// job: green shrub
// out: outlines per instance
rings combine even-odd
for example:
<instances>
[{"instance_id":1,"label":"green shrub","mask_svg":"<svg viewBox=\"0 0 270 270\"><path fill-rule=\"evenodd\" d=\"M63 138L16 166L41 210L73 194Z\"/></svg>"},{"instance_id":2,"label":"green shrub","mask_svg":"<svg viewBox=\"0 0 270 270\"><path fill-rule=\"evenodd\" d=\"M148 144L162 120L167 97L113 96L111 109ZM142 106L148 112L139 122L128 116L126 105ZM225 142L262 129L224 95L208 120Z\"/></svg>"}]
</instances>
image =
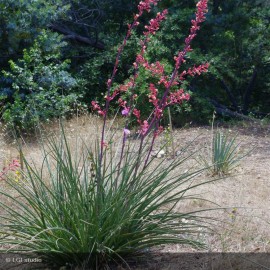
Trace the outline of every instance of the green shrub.
<instances>
[{"instance_id":1,"label":"green shrub","mask_svg":"<svg viewBox=\"0 0 270 270\"><path fill-rule=\"evenodd\" d=\"M207 124L209 123L211 119L211 115L214 109L214 108L210 103L209 101L199 95L199 94L191 92L191 98L189 102L187 103L183 103L182 106L175 106L172 110L172 117L173 123L176 127L180 127L185 125L188 123L203 124Z\"/></svg>"},{"instance_id":2,"label":"green shrub","mask_svg":"<svg viewBox=\"0 0 270 270\"><path fill-rule=\"evenodd\" d=\"M56 34L44 31L38 38L30 49L23 51L23 58L16 63L10 60L10 71L5 71L4 76L12 80L12 89L14 93L12 97L13 101L7 100L4 108L3 119L8 125L20 130L31 130L41 121L47 121L52 118L64 115L71 111L78 99L78 95L73 92L78 83L68 71L69 61L62 61L61 56L61 48L66 45L61 41L61 37Z\"/></svg>"}]
</instances>

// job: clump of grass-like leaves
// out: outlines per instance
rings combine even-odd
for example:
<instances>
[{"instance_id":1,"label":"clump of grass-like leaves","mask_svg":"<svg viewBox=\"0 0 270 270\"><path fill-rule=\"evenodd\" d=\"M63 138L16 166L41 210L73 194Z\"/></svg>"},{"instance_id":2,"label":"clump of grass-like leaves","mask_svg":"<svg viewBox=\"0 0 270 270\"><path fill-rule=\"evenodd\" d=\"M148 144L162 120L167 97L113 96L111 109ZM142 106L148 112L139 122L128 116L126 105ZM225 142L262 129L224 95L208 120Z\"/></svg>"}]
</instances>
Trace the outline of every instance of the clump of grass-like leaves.
<instances>
[{"instance_id":1,"label":"clump of grass-like leaves","mask_svg":"<svg viewBox=\"0 0 270 270\"><path fill-rule=\"evenodd\" d=\"M209 154L205 156L201 156L200 158L203 162L208 168L212 175L224 175L228 174L239 165L239 161L245 156L239 154L239 143L237 143L237 135L231 136L227 133L217 130L218 131L213 131L212 144L209 150Z\"/></svg>"},{"instance_id":2,"label":"clump of grass-like leaves","mask_svg":"<svg viewBox=\"0 0 270 270\"><path fill-rule=\"evenodd\" d=\"M30 252L40 255L45 262L52 262L59 266L68 264L79 265L92 269L99 269L111 262L126 259L143 253L146 249L163 244L178 243L201 247L204 246L193 237L204 225L204 219L196 212L176 211L176 204L189 198L187 192L200 184L193 184L193 178L200 172L185 172L174 174L174 170L185 163L190 157L181 158L169 161L165 159L154 164L152 158L148 166L135 169L138 159L136 147L129 145L122 162L120 170L112 147L107 147L104 156L102 167L99 167L98 156L99 151L98 147L91 148L84 144L82 152L77 155L70 148L64 134L60 141L50 139L49 146L44 147L44 159L42 169L35 167L25 160L26 170L22 179L18 182L8 180L9 185L18 192L18 196L14 196L1 192L3 196L8 199L9 203L0 202L1 214L0 245L4 245L9 252ZM98 188L97 179L102 179Z\"/></svg>"}]
</instances>

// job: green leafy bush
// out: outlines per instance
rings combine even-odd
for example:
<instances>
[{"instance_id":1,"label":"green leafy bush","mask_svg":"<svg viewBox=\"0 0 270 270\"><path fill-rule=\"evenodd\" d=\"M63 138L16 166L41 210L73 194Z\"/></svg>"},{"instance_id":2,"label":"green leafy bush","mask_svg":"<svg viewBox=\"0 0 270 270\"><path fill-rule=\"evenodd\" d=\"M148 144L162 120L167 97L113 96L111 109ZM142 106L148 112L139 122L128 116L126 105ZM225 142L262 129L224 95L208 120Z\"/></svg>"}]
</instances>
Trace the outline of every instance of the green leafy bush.
<instances>
[{"instance_id":1,"label":"green leafy bush","mask_svg":"<svg viewBox=\"0 0 270 270\"><path fill-rule=\"evenodd\" d=\"M183 103L183 105L181 106L175 106L172 110L172 115L173 123L176 127L180 127L186 125L187 123L204 124L208 124L211 119L211 115L214 109L214 107L204 98L199 95L199 94L191 92L191 100L187 103Z\"/></svg>"},{"instance_id":2,"label":"green leafy bush","mask_svg":"<svg viewBox=\"0 0 270 270\"><path fill-rule=\"evenodd\" d=\"M12 89L14 93L12 97L13 101L6 102L3 114L3 120L10 126L14 126L20 130L30 130L36 126L39 121L47 121L52 118L61 116L71 111L78 99L78 95L73 92L77 86L77 82L68 71L69 64L68 60L62 61L61 56L61 50L65 44L61 41L61 37L57 34L43 31L30 49L23 51L23 58L16 63L10 60L10 71L5 71L4 76L12 80Z\"/></svg>"},{"instance_id":3,"label":"green leafy bush","mask_svg":"<svg viewBox=\"0 0 270 270\"><path fill-rule=\"evenodd\" d=\"M55 21L60 18L63 18L70 8L69 4L61 0L47 0L49 1L37 0L19 1L13 0L0 0L0 19L1 23L0 42L0 66L6 68L8 65L8 59L18 59L22 53L24 48L28 48L33 45L34 41L40 34L43 30L41 29L48 29L48 25L53 21Z\"/></svg>"}]
</instances>

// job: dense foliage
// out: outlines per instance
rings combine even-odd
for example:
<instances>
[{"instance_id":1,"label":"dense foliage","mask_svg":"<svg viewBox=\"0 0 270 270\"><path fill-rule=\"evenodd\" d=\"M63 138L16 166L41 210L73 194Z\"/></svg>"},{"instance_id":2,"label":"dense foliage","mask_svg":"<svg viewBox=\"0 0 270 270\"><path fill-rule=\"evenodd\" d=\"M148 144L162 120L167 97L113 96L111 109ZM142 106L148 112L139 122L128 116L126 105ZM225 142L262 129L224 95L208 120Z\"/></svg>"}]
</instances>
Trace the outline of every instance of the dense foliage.
<instances>
[{"instance_id":1,"label":"dense foliage","mask_svg":"<svg viewBox=\"0 0 270 270\"><path fill-rule=\"evenodd\" d=\"M0 63L2 71L0 89L3 120L14 123L21 122L23 112L34 119L42 110L45 105L50 107L49 113L40 118L45 120L59 115L58 110L68 112L77 99L88 106L93 98L102 101L106 88L106 82L111 74L114 56L125 32L127 24L135 13L137 1L118 0L64 1L66 0L29 1L0 0L0 50L1 54ZM209 61L210 65L209 73L199 78L191 78L186 85L186 89L190 91L192 98L189 105L177 108L172 112L175 124L183 124L188 121L204 122L210 118L214 109L219 113L227 116L244 115L264 116L269 114L270 95L270 76L268 76L270 69L270 5L268 1L234 0L223 1L219 0L210 1L207 23L203 27L203 31L196 36L193 52L189 53L187 60L189 65ZM168 8L169 12L167 19L149 46L147 57L151 62L161 58L169 72L175 64L165 59L172 59L186 35L189 23L196 1L178 0L162 0L158 8ZM129 42L125 52L122 57L116 82L122 83L129 77L132 70L130 65L135 59L138 41L144 29L139 26L137 32ZM33 50L38 50L37 67L25 59L35 57ZM35 113L28 110L32 103L37 103ZM147 88L143 84L136 90L145 92ZM59 81L59 75L68 84L64 86ZM142 110L146 110L143 100L139 101ZM53 47L58 47L57 57L52 57L55 53ZM145 14L141 21L147 21L149 15ZM54 82L45 85L44 83L48 78ZM27 81L30 71L33 81ZM70 59L69 66L65 59ZM63 36L55 36L55 32ZM44 90L38 90L40 86ZM53 99L47 99L46 95ZM147 83L147 73L145 78Z\"/></svg>"},{"instance_id":2,"label":"dense foliage","mask_svg":"<svg viewBox=\"0 0 270 270\"><path fill-rule=\"evenodd\" d=\"M10 88L4 88L6 96L2 95L2 100L6 103L3 115L3 120L9 125L14 124L17 128L22 130L31 129L37 125L41 121L43 122L49 119L63 115L71 110L74 106L79 96L72 92L77 85L77 81L71 75L67 70L69 65L69 61L62 61L60 58L60 51L64 44L56 33L50 33L42 32L40 36L35 40L33 46L28 49L23 49L23 57L16 62L9 60L10 68L10 72L3 71L5 78L11 79L12 84Z\"/></svg>"}]
</instances>

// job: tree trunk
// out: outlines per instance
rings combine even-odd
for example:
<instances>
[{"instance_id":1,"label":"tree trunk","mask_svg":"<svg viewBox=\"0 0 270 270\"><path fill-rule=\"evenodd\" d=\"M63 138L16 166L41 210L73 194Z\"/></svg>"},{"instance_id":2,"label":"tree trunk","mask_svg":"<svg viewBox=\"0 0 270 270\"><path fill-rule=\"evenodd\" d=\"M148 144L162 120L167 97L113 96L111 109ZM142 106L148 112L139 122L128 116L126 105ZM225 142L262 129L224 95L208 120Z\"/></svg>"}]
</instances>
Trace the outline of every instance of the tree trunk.
<instances>
[{"instance_id":1,"label":"tree trunk","mask_svg":"<svg viewBox=\"0 0 270 270\"><path fill-rule=\"evenodd\" d=\"M248 113L248 110L250 102L252 92L254 88L254 86L257 76L257 71L256 67L254 67L252 76L250 80L247 88L244 95L243 106L243 113L246 114Z\"/></svg>"},{"instance_id":2,"label":"tree trunk","mask_svg":"<svg viewBox=\"0 0 270 270\"><path fill-rule=\"evenodd\" d=\"M238 111L239 109L239 107L237 103L236 99L232 93L230 89L227 85L224 80L221 80L222 85L228 96L230 101L232 104L235 110Z\"/></svg>"},{"instance_id":3,"label":"tree trunk","mask_svg":"<svg viewBox=\"0 0 270 270\"><path fill-rule=\"evenodd\" d=\"M254 121L254 119L240 113L233 111L229 109L225 106L219 103L216 100L210 99L209 100L214 107L215 107L215 111L219 114L223 116L235 117L238 118L249 121Z\"/></svg>"},{"instance_id":4,"label":"tree trunk","mask_svg":"<svg viewBox=\"0 0 270 270\"><path fill-rule=\"evenodd\" d=\"M66 28L59 25L50 25L49 28L64 35L66 39L76 40L78 42L86 44L96 48L99 49L103 50L105 46L104 45L104 44L96 39L92 39L87 37L82 36Z\"/></svg>"}]
</instances>

